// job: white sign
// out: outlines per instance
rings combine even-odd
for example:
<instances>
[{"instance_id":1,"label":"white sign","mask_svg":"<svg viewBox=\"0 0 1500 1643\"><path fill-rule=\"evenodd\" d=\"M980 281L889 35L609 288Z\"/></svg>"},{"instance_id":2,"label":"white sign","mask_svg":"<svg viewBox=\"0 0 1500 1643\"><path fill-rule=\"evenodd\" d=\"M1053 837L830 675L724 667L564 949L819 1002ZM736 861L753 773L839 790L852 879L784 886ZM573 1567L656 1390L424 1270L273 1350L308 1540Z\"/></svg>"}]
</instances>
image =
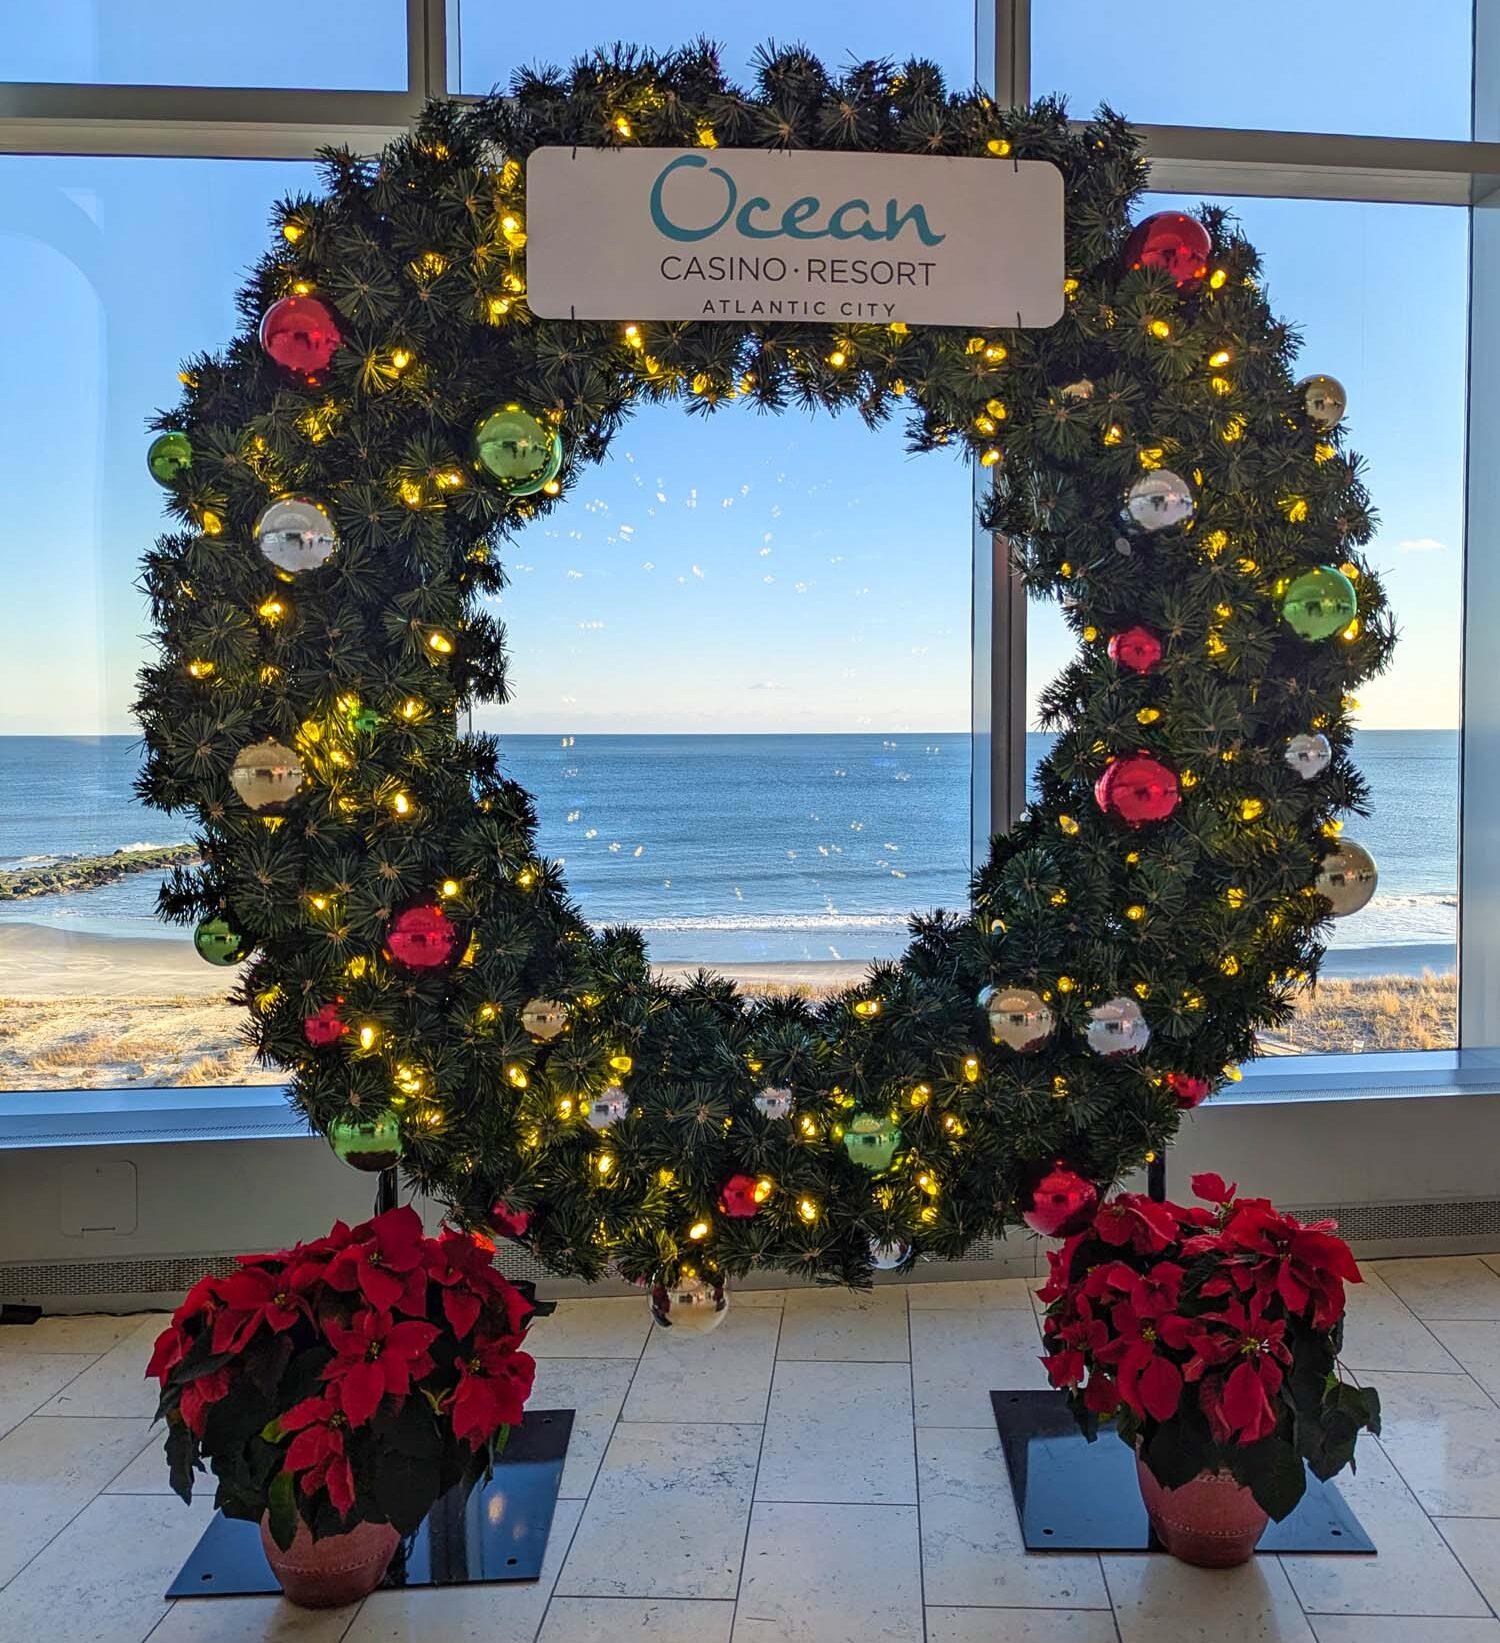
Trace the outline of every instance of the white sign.
<instances>
[{"instance_id":1,"label":"white sign","mask_svg":"<svg viewBox=\"0 0 1500 1643\"><path fill-rule=\"evenodd\" d=\"M1047 327L1063 312L1063 185L1061 172L1048 162L804 151L542 148L527 163L527 300L534 314L548 318L757 322L894 323L998 327Z\"/></svg>"}]
</instances>

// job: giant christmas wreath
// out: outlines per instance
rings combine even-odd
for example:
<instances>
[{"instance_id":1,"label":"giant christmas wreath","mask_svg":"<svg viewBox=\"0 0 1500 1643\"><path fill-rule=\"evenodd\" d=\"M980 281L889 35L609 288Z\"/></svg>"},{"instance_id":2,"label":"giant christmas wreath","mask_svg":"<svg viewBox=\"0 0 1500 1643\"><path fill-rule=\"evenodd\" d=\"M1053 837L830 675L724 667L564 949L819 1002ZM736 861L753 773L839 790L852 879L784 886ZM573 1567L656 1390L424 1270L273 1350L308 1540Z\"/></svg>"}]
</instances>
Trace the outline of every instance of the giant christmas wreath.
<instances>
[{"instance_id":1,"label":"giant christmas wreath","mask_svg":"<svg viewBox=\"0 0 1500 1643\"><path fill-rule=\"evenodd\" d=\"M372 160L330 151L324 195L290 200L240 302L246 324L224 352L190 361L150 457L180 524L144 561L159 653L141 677L145 801L196 816L202 863L163 886L162 913L192 923L205 957L245 963L237 993L260 1055L292 1072L289 1096L349 1161L400 1166L465 1224L521 1237L561 1273L738 1272L756 1264L856 1283L922 1252L948 1256L1019 1219L1052 1232L1171 1139L1183 1113L1222 1083L1317 969L1321 923L1369 894L1374 868L1336 835L1365 790L1349 759L1351 687L1384 665L1393 639L1379 583L1358 551L1373 529L1331 378L1293 383L1294 332L1268 311L1253 250L1217 209L1128 221L1145 172L1135 135L1110 112L1074 129L1056 102L1015 110L947 90L933 65L864 63L837 76L800 49L763 57L753 92L730 85L703 46L658 58L620 50L517 79L510 99L430 105L413 132ZM500 771L500 747L460 728L468 703L505 700L504 636L483 602L503 587L502 549L532 520L558 506L637 405L668 399L699 415L812 409L905 420L912 448L979 462L991 478L981 523L1008 538L1029 589L1061 600L1079 650L1043 698L1054 747L1037 772L1037 799L976 873L970 910L914 915L908 952L827 1002L746 1001L722 978L662 983L632 930L592 932L535 846L532 801ZM772 323L544 322L527 311L524 161L541 144L823 148L1051 161L1066 182L1066 313L1045 332Z\"/></svg>"}]
</instances>

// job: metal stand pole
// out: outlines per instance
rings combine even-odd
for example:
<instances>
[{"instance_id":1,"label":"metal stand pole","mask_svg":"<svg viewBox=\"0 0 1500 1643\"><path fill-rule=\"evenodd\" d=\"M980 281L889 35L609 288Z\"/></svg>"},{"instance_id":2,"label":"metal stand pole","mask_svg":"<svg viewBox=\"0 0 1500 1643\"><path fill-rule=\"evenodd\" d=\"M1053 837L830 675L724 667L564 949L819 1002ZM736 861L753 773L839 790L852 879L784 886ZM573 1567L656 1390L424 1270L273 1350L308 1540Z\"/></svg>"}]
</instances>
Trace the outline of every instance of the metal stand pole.
<instances>
[{"instance_id":1,"label":"metal stand pole","mask_svg":"<svg viewBox=\"0 0 1500 1643\"><path fill-rule=\"evenodd\" d=\"M1166 1202L1166 1165L1164 1153L1158 1153L1148 1164L1148 1178L1147 1185L1148 1197L1154 1202Z\"/></svg>"},{"instance_id":2,"label":"metal stand pole","mask_svg":"<svg viewBox=\"0 0 1500 1643\"><path fill-rule=\"evenodd\" d=\"M395 1166L380 1171L378 1175L374 1210L377 1216L397 1207L398 1180Z\"/></svg>"}]
</instances>

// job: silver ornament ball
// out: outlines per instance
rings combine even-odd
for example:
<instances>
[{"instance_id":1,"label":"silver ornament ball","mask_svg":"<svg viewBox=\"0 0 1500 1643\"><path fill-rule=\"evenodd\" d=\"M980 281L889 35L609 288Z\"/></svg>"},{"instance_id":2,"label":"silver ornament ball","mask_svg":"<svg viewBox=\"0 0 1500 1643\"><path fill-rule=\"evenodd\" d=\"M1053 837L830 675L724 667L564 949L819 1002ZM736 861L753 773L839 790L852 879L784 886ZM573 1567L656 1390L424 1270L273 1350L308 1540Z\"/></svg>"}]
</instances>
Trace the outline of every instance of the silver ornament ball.
<instances>
[{"instance_id":1,"label":"silver ornament ball","mask_svg":"<svg viewBox=\"0 0 1500 1643\"><path fill-rule=\"evenodd\" d=\"M896 1270L905 1264L910 1254L910 1246L899 1241L887 1243L872 1239L869 1246L869 1252L872 1265L876 1271L889 1271Z\"/></svg>"},{"instance_id":2,"label":"silver ornament ball","mask_svg":"<svg viewBox=\"0 0 1500 1643\"><path fill-rule=\"evenodd\" d=\"M320 568L331 559L338 545L337 533L330 515L322 504L304 496L290 496L273 501L259 516L254 527L255 543L267 561L286 576L293 576Z\"/></svg>"},{"instance_id":3,"label":"silver ornament ball","mask_svg":"<svg viewBox=\"0 0 1500 1643\"><path fill-rule=\"evenodd\" d=\"M791 1089L782 1087L766 1087L759 1091L753 1098L754 1105L763 1118L770 1120L785 1120L790 1114L793 1102L793 1093Z\"/></svg>"},{"instance_id":4,"label":"silver ornament ball","mask_svg":"<svg viewBox=\"0 0 1500 1643\"><path fill-rule=\"evenodd\" d=\"M237 795L252 810L263 815L275 815L285 810L303 783L303 769L295 752L276 742L267 741L244 747L236 756L230 772L231 783Z\"/></svg>"},{"instance_id":5,"label":"silver ornament ball","mask_svg":"<svg viewBox=\"0 0 1500 1643\"><path fill-rule=\"evenodd\" d=\"M720 1326L727 1316L729 1304L726 1285L722 1279L710 1279L694 1274L683 1273L671 1284L664 1283L662 1273L653 1274L650 1289L650 1312L655 1324L687 1334L706 1335Z\"/></svg>"},{"instance_id":6,"label":"silver ornament ball","mask_svg":"<svg viewBox=\"0 0 1500 1643\"><path fill-rule=\"evenodd\" d=\"M1107 1059L1136 1055L1143 1051L1150 1040L1150 1029L1138 1004L1131 998L1115 997L1090 1010L1090 1019L1086 1035L1089 1048Z\"/></svg>"},{"instance_id":7,"label":"silver ornament ball","mask_svg":"<svg viewBox=\"0 0 1500 1643\"><path fill-rule=\"evenodd\" d=\"M1347 394L1342 384L1334 377L1324 374L1315 374L1302 379L1296 386L1302 398L1306 414L1321 429L1330 430L1338 426L1342 420L1347 407Z\"/></svg>"},{"instance_id":8,"label":"silver ornament ball","mask_svg":"<svg viewBox=\"0 0 1500 1643\"><path fill-rule=\"evenodd\" d=\"M1138 531L1150 533L1183 525L1193 518L1195 503L1191 485L1179 475L1167 469L1157 469L1145 474L1130 485L1126 495L1123 513L1128 523Z\"/></svg>"},{"instance_id":9,"label":"silver ornament ball","mask_svg":"<svg viewBox=\"0 0 1500 1643\"><path fill-rule=\"evenodd\" d=\"M586 1119L591 1128L598 1130L608 1129L628 1115L630 1108L630 1098L620 1085L610 1084L587 1102L585 1113Z\"/></svg>"},{"instance_id":10,"label":"silver ornament ball","mask_svg":"<svg viewBox=\"0 0 1500 1643\"><path fill-rule=\"evenodd\" d=\"M1311 781L1325 771L1332 760L1332 749L1328 737L1321 733L1301 733L1290 738L1284 753L1285 763L1304 781Z\"/></svg>"},{"instance_id":11,"label":"silver ornament ball","mask_svg":"<svg viewBox=\"0 0 1500 1643\"><path fill-rule=\"evenodd\" d=\"M1378 869L1373 857L1364 847L1351 840L1344 840L1322 860L1316 883L1316 891L1330 902L1332 917L1342 918L1357 912L1367 905L1375 893L1378 879Z\"/></svg>"}]
</instances>

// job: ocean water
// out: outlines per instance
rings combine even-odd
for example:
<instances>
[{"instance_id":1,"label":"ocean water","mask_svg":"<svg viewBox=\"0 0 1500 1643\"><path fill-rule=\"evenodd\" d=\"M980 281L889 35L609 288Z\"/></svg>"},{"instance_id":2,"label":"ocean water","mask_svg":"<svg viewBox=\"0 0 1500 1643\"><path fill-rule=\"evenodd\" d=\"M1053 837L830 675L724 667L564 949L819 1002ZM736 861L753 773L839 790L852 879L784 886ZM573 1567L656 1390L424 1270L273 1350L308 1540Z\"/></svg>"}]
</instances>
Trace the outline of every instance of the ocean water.
<instances>
[{"instance_id":1,"label":"ocean water","mask_svg":"<svg viewBox=\"0 0 1500 1643\"><path fill-rule=\"evenodd\" d=\"M564 861L571 890L592 923L633 923L646 933L653 957L665 962L864 960L901 951L909 910L964 906L968 879L969 741L967 734L832 735L507 737L502 743L504 767L537 797L542 852ZM1346 832L1373 851L1381 870L1380 890L1367 910L1333 926L1331 970L1450 965L1456 918L1458 736L1450 731L1365 731L1357 738L1356 755L1373 788L1372 816L1351 819ZM134 738L0 737L0 868L184 840L184 823L138 806L130 792L140 753ZM186 938L154 921L155 875L141 874L86 892L0 903L0 920L42 923L98 934ZM1033 767L1051 739L1032 734L1027 745Z\"/></svg>"}]
</instances>

